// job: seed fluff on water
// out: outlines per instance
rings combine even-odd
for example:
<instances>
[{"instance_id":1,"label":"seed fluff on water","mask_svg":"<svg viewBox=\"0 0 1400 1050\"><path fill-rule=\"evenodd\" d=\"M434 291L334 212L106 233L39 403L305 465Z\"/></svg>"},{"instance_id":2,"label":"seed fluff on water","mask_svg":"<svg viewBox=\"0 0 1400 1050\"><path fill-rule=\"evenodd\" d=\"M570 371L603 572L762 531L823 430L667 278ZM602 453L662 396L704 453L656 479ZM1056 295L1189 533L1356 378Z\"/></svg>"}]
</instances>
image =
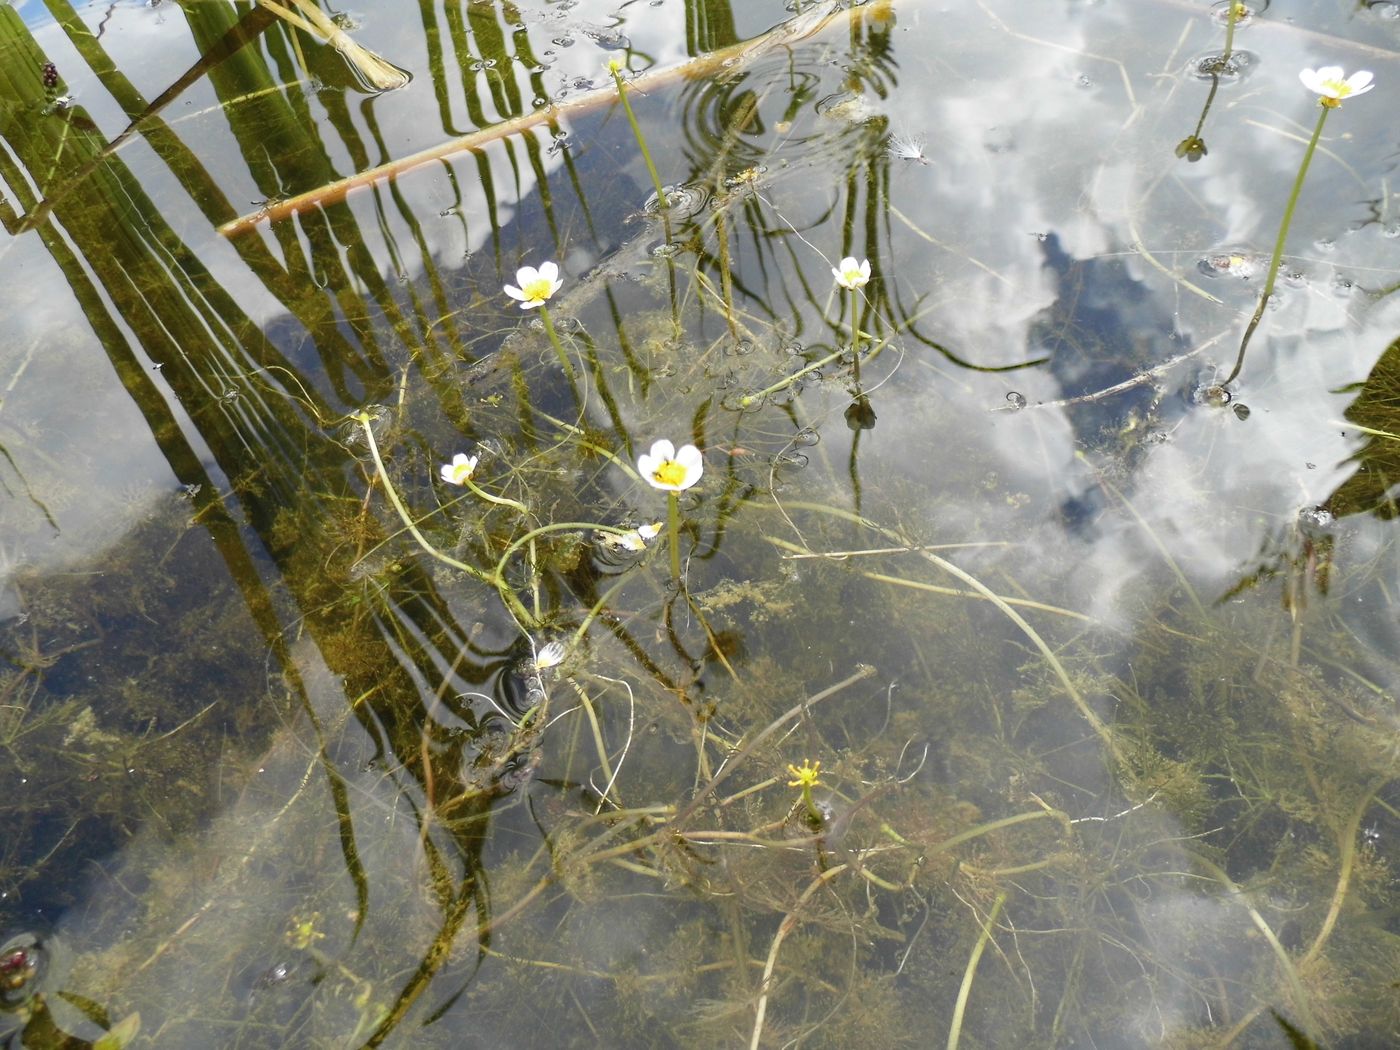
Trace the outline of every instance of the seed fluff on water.
<instances>
[{"instance_id":1,"label":"seed fluff on water","mask_svg":"<svg viewBox=\"0 0 1400 1050\"><path fill-rule=\"evenodd\" d=\"M901 135L897 134L892 136L886 148L889 155L896 159L916 162L922 165L927 165L931 163L925 153L925 141L923 137L918 135Z\"/></svg>"}]
</instances>

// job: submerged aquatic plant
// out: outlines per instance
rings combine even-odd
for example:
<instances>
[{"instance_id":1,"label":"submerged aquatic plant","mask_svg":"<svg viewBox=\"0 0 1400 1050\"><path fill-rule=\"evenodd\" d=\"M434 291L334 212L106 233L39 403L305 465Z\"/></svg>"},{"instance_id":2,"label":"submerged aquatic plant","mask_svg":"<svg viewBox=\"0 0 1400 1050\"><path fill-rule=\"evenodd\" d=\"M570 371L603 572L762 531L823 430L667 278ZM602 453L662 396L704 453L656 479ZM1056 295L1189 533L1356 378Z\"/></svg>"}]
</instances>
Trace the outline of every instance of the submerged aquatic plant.
<instances>
[{"instance_id":1,"label":"submerged aquatic plant","mask_svg":"<svg viewBox=\"0 0 1400 1050\"><path fill-rule=\"evenodd\" d=\"M668 492L668 517L672 578L678 582L681 578L679 548L679 493L695 485L701 478L703 471L703 457L696 446L688 444L677 450L672 441L661 439L653 443L649 452L638 456L638 470L642 477L655 488Z\"/></svg>"},{"instance_id":2,"label":"submerged aquatic plant","mask_svg":"<svg viewBox=\"0 0 1400 1050\"><path fill-rule=\"evenodd\" d=\"M558 265L552 261L546 261L538 267L524 266L518 269L516 275L517 286L508 284L503 287L505 294L518 302L522 310L538 308L543 325L567 376L573 380L574 370L560 341L546 305L562 285Z\"/></svg>"},{"instance_id":3,"label":"submerged aquatic plant","mask_svg":"<svg viewBox=\"0 0 1400 1050\"><path fill-rule=\"evenodd\" d=\"M1303 157L1284 211L1265 283L1254 313L1245 330L1234 367L1220 386L1228 386L1240 373L1249 342L1261 319L1274 288L1291 220L1310 164L1328 115L1332 109L1339 108L1343 99L1368 92L1374 87L1372 72L1363 70L1346 76L1341 66L1327 66L1317 69L1303 69L1299 75L1304 86L1318 95L1321 111Z\"/></svg>"}]
</instances>

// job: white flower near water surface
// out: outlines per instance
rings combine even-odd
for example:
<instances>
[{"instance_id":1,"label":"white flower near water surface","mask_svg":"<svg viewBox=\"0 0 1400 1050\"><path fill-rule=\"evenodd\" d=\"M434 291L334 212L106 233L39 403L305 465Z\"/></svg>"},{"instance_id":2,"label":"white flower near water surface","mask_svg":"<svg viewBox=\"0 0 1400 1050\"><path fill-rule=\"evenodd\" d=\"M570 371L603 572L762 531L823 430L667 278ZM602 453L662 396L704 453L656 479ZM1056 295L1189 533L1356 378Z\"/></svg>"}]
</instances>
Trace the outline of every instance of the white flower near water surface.
<instances>
[{"instance_id":1,"label":"white flower near water surface","mask_svg":"<svg viewBox=\"0 0 1400 1050\"><path fill-rule=\"evenodd\" d=\"M679 492L689 488L699 481L703 471L702 453L693 445L686 445L677 450L671 441L663 439L655 442L649 452L638 456L638 470L642 477L655 488L667 491Z\"/></svg>"},{"instance_id":2,"label":"white flower near water surface","mask_svg":"<svg viewBox=\"0 0 1400 1050\"><path fill-rule=\"evenodd\" d=\"M851 290L855 290L865 286L869 281L871 274L871 268L868 259L857 260L853 257L847 257L842 259L838 267L831 269L836 282L840 286Z\"/></svg>"},{"instance_id":3,"label":"white flower near water surface","mask_svg":"<svg viewBox=\"0 0 1400 1050\"><path fill-rule=\"evenodd\" d=\"M445 482L456 485L464 485L471 476L477 465L479 457L475 456L469 456L464 453L457 453L450 463L443 464L440 469L440 475Z\"/></svg>"},{"instance_id":4,"label":"white flower near water surface","mask_svg":"<svg viewBox=\"0 0 1400 1050\"><path fill-rule=\"evenodd\" d=\"M535 667L537 671L543 671L561 664L567 652L565 644L556 640L547 643L540 647L535 655Z\"/></svg>"},{"instance_id":5,"label":"white flower near water surface","mask_svg":"<svg viewBox=\"0 0 1400 1050\"><path fill-rule=\"evenodd\" d=\"M1327 66L1317 69L1303 69L1298 76L1307 89L1319 95L1321 104L1330 108L1339 107L1343 99L1364 93L1374 88L1372 71L1360 70L1346 77L1341 66Z\"/></svg>"},{"instance_id":6,"label":"white flower near water surface","mask_svg":"<svg viewBox=\"0 0 1400 1050\"><path fill-rule=\"evenodd\" d=\"M519 301L521 309L529 309L542 306L555 294L562 285L557 264L551 261L545 261L538 269L527 266L519 268L516 275L517 286L505 285L503 291L513 299Z\"/></svg>"}]
</instances>

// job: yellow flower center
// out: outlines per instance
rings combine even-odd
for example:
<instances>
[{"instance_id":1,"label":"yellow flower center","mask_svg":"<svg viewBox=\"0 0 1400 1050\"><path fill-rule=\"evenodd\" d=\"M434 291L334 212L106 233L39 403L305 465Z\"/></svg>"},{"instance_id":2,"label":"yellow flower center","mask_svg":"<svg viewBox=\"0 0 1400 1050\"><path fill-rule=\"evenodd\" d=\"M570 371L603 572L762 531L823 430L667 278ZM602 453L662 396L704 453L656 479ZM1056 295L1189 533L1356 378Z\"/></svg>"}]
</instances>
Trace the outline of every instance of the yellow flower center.
<instances>
[{"instance_id":1,"label":"yellow flower center","mask_svg":"<svg viewBox=\"0 0 1400 1050\"><path fill-rule=\"evenodd\" d=\"M657 484L670 487L678 487L685 481L687 471L684 465L674 460L664 460L653 470L652 477Z\"/></svg>"},{"instance_id":2,"label":"yellow flower center","mask_svg":"<svg viewBox=\"0 0 1400 1050\"><path fill-rule=\"evenodd\" d=\"M552 282L548 278L540 277L527 283L520 289L528 302L542 302L548 300L552 294L553 290Z\"/></svg>"}]
</instances>

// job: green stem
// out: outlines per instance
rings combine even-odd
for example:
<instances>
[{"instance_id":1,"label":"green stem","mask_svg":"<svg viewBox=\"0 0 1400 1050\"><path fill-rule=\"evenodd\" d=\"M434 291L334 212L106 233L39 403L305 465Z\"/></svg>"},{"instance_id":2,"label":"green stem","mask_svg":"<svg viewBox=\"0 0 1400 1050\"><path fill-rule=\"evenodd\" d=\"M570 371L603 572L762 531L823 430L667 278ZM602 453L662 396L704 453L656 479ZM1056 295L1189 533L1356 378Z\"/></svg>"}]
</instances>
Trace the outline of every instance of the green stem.
<instances>
[{"instance_id":1,"label":"green stem","mask_svg":"<svg viewBox=\"0 0 1400 1050\"><path fill-rule=\"evenodd\" d=\"M679 584L681 577L681 566L679 540L680 515L679 510L679 494L673 491L668 493L668 525L671 567L673 581Z\"/></svg>"},{"instance_id":2,"label":"green stem","mask_svg":"<svg viewBox=\"0 0 1400 1050\"><path fill-rule=\"evenodd\" d=\"M495 574L488 574L477 568L446 555L431 544L417 527L390 481L375 438L368 413L362 411L351 416L362 428L380 480L388 497L406 528L423 550L436 559L471 576L494 586L504 602L520 624L533 624L534 620L508 587L499 568Z\"/></svg>"},{"instance_id":3,"label":"green stem","mask_svg":"<svg viewBox=\"0 0 1400 1050\"><path fill-rule=\"evenodd\" d=\"M987 944L991 938L993 930L1001 909L1007 897L1007 893L1003 891L996 898L968 961L956 1000L947 1044L948 1050L958 1050L964 1016L976 969Z\"/></svg>"},{"instance_id":4,"label":"green stem","mask_svg":"<svg viewBox=\"0 0 1400 1050\"><path fill-rule=\"evenodd\" d=\"M657 195L658 209L664 213L667 205L667 196L635 115L626 94L625 85L619 70L613 69L611 73L618 89L618 95L639 147Z\"/></svg>"},{"instance_id":5,"label":"green stem","mask_svg":"<svg viewBox=\"0 0 1400 1050\"><path fill-rule=\"evenodd\" d=\"M466 487L481 499L494 504L513 508L523 514L527 514L528 510L523 504L512 499L495 496L483 490L468 478L465 482Z\"/></svg>"},{"instance_id":6,"label":"green stem","mask_svg":"<svg viewBox=\"0 0 1400 1050\"><path fill-rule=\"evenodd\" d=\"M853 378L858 389L861 381L860 374L860 334L858 308L859 302L859 295L857 289L851 288L849 292L851 315L851 331L853 362Z\"/></svg>"},{"instance_id":7,"label":"green stem","mask_svg":"<svg viewBox=\"0 0 1400 1050\"><path fill-rule=\"evenodd\" d=\"M820 829L823 823L822 816L813 799L810 784L803 784L802 789L804 803L809 824L814 829Z\"/></svg>"},{"instance_id":8,"label":"green stem","mask_svg":"<svg viewBox=\"0 0 1400 1050\"><path fill-rule=\"evenodd\" d=\"M715 211L715 226L718 246L721 286L726 318L731 336L737 338L737 327L734 313L733 294L733 282L727 230L722 211Z\"/></svg>"},{"instance_id":9,"label":"green stem","mask_svg":"<svg viewBox=\"0 0 1400 1050\"><path fill-rule=\"evenodd\" d=\"M1264 311L1273 291L1292 217L1312 158L1331 107L1323 105L1315 128L1307 147L1286 206L1264 286L1257 306L1244 334L1234 367L1229 375L1220 385L1225 387L1238 376L1242 368L1247 346L1262 317Z\"/></svg>"},{"instance_id":10,"label":"green stem","mask_svg":"<svg viewBox=\"0 0 1400 1050\"><path fill-rule=\"evenodd\" d=\"M566 352L563 347L546 306L541 303L540 310L540 315L549 338L558 356L566 375L572 383L575 378L575 372Z\"/></svg>"},{"instance_id":11,"label":"green stem","mask_svg":"<svg viewBox=\"0 0 1400 1050\"><path fill-rule=\"evenodd\" d=\"M1231 2L1227 17L1227 27L1224 48L1220 61L1222 65L1228 62L1232 55L1233 49L1233 41L1238 17L1239 5Z\"/></svg>"}]
</instances>

